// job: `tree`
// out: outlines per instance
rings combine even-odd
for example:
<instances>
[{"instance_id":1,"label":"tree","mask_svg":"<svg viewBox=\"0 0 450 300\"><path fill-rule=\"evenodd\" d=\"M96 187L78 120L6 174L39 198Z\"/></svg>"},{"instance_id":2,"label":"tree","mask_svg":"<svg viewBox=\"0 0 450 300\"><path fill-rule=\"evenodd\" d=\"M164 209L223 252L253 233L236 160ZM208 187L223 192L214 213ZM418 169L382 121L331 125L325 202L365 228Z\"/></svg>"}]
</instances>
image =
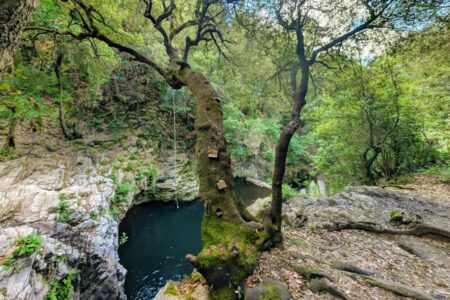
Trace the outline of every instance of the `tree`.
<instances>
[{"instance_id":1,"label":"tree","mask_svg":"<svg viewBox=\"0 0 450 300\"><path fill-rule=\"evenodd\" d=\"M294 44L292 51L295 55L296 59L283 66L283 70L291 73L290 79L292 88L293 108L290 119L284 127L276 149L275 162L272 184L272 202L270 212L270 220L276 228L274 241L281 242L282 208L282 187L289 145L292 138L300 126L300 119L302 110L306 104L311 75L311 68L318 63L329 68L327 61L344 43L357 40L363 33L372 32L376 29L387 28L409 28L414 20L418 22L431 15L429 9L439 6L442 1L368 1L364 0L344 1L320 1L322 2L303 0L279 0L272 4L261 3L269 15L263 22L259 15L257 19L267 27L267 19L272 27L280 27L284 32L286 38ZM261 5L260 0L255 3Z\"/></svg>"},{"instance_id":2,"label":"tree","mask_svg":"<svg viewBox=\"0 0 450 300\"><path fill-rule=\"evenodd\" d=\"M0 3L0 73L4 72L5 68L10 64L20 41L21 34L27 24L32 12L37 4L37 0L5 0Z\"/></svg>"},{"instance_id":3,"label":"tree","mask_svg":"<svg viewBox=\"0 0 450 300\"><path fill-rule=\"evenodd\" d=\"M159 4L150 0L145 0L144 16L153 26L160 36L168 64L162 64L132 47L114 40L111 36L117 33L94 5L80 0L66 1L72 18L70 25L83 30L71 31L70 27L66 30L38 26L33 29L39 32L71 37L76 40L94 39L101 41L123 53L127 53L132 59L146 64L154 69L173 89L180 89L185 85L196 98L196 109L195 128L197 137L196 156L200 188L199 194L203 201L205 209L202 228L203 249L198 256L188 255L187 259L203 274L209 284L218 289L225 288L220 292L234 295L234 291L228 287L240 284L243 278L253 271L259 248L263 247L265 235L259 234L257 230L263 228L247 211L244 205L234 194L231 165L223 130L223 116L221 98L208 79L189 65L189 58L193 48L202 43L212 43L220 53L225 42L220 26L227 4L217 0L198 0L191 2L192 6L183 17L188 21L183 21L179 18L176 0L164 1Z\"/></svg>"}]
</instances>

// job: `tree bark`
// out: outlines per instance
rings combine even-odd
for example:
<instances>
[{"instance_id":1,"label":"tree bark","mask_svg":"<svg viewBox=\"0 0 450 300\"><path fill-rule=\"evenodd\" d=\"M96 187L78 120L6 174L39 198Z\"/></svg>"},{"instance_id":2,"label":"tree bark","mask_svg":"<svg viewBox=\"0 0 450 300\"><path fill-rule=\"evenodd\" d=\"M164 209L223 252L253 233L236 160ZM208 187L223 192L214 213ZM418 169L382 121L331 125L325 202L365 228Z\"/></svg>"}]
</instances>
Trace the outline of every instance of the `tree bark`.
<instances>
[{"instance_id":1,"label":"tree bark","mask_svg":"<svg viewBox=\"0 0 450 300\"><path fill-rule=\"evenodd\" d=\"M238 285L245 276L251 273L255 265L259 246L261 239L256 229L258 224L253 222L253 218L235 195L233 187L233 177L230 156L227 151L227 146L224 135L223 124L223 115L221 101L218 93L211 85L205 76L191 69L189 65L183 64L178 73L179 78L188 88L196 98L196 111L195 128L197 136L196 155L199 183L199 194L204 203L205 208L202 226L203 249L198 256L188 255L187 259L200 271L210 285L214 285L217 288L226 288L230 285ZM209 157L209 149L218 149L218 158ZM221 182L226 183L220 187Z\"/></svg>"},{"instance_id":2,"label":"tree bark","mask_svg":"<svg viewBox=\"0 0 450 300\"><path fill-rule=\"evenodd\" d=\"M11 107L13 108L10 108L13 115L10 119L9 121L9 125L8 134L6 138L4 143L3 148L5 151L9 151L11 149L15 148L15 137L14 139L16 124L17 126L17 120L15 116L16 111L15 107Z\"/></svg>"},{"instance_id":3,"label":"tree bark","mask_svg":"<svg viewBox=\"0 0 450 300\"><path fill-rule=\"evenodd\" d=\"M377 146L373 147L371 147L366 150L363 156L364 162L365 182L368 185L376 185L376 180L375 176L372 171L372 167L379 155L382 151L381 147ZM372 150L372 154L368 157L370 150Z\"/></svg>"},{"instance_id":4,"label":"tree bark","mask_svg":"<svg viewBox=\"0 0 450 300\"><path fill-rule=\"evenodd\" d=\"M11 62L19 44L21 35L22 32L28 22L32 12L37 4L37 0L2 0L0 4L0 73L4 72Z\"/></svg>"},{"instance_id":5,"label":"tree bark","mask_svg":"<svg viewBox=\"0 0 450 300\"><path fill-rule=\"evenodd\" d=\"M300 58L301 63L300 67L301 71L301 82L294 95L294 108L290 120L283 129L278 143L276 148L275 163L272 184L272 198L270 215L271 223L276 227L269 233L273 235L273 241L275 245L280 244L282 241L281 229L282 221L282 185L285 173L286 162L290 141L300 125L300 117L301 111L306 103L306 97L308 89L310 72L309 66L305 59Z\"/></svg>"},{"instance_id":6,"label":"tree bark","mask_svg":"<svg viewBox=\"0 0 450 300\"><path fill-rule=\"evenodd\" d=\"M57 59L55 63L54 70L56 75L59 88L60 96L59 102L58 113L59 121L61 129L65 138L69 140L73 138L69 131L66 124L65 119L64 105L63 98L63 89L61 72L62 62L64 55L59 49Z\"/></svg>"}]
</instances>

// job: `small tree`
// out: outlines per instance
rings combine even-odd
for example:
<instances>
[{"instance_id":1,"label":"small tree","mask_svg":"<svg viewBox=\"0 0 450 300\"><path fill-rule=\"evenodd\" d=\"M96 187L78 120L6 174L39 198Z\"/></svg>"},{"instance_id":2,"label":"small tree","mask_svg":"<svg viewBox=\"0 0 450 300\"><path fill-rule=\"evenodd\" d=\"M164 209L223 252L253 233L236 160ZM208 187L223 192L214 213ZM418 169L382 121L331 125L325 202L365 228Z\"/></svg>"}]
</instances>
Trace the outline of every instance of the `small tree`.
<instances>
[{"instance_id":1,"label":"small tree","mask_svg":"<svg viewBox=\"0 0 450 300\"><path fill-rule=\"evenodd\" d=\"M269 16L262 18L257 14L258 23L265 27L269 27L283 33L288 45L292 45L291 52L295 58L287 62L279 72L288 71L290 75L292 91L293 107L290 119L282 130L280 138L276 148L275 163L272 184L272 202L270 212L270 221L275 227L275 236L273 240L281 243L282 205L282 185L285 172L286 160L290 142L293 136L300 127L300 118L302 110L306 104L309 89L312 67L317 64L330 68L327 62L337 53L342 46L350 41L356 42L365 33L374 32L383 28L399 29L399 27L408 28L412 23L421 21L432 16L433 9L440 6L442 1L429 0L417 1L403 1L385 0L373 1L363 0L339 1L278 0L273 3L257 0L253 1L255 6L261 6Z\"/></svg>"}]
</instances>

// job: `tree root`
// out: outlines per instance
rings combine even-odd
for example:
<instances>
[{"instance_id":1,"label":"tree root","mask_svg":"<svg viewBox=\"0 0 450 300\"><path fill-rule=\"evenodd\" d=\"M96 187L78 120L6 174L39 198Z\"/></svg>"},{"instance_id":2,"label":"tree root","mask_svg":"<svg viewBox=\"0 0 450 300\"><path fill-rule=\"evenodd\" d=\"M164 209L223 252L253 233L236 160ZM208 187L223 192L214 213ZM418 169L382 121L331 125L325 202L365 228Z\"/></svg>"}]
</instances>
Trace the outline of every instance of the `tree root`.
<instances>
[{"instance_id":1,"label":"tree root","mask_svg":"<svg viewBox=\"0 0 450 300\"><path fill-rule=\"evenodd\" d=\"M383 280L369 276L352 273L345 271L343 271L345 274L354 279L362 279L366 283L371 286L380 288L398 295L409 298L417 300L437 300L431 296L420 290L401 284Z\"/></svg>"},{"instance_id":2,"label":"tree root","mask_svg":"<svg viewBox=\"0 0 450 300\"><path fill-rule=\"evenodd\" d=\"M306 279L311 281L308 286L308 289L314 293L327 293L341 299L348 300L347 296L336 288L328 284L325 279L327 279L332 282L336 281L332 277L322 272L321 268L316 266L312 266L292 265L291 267L300 275Z\"/></svg>"},{"instance_id":3,"label":"tree root","mask_svg":"<svg viewBox=\"0 0 450 300\"><path fill-rule=\"evenodd\" d=\"M382 186L380 187L384 189L387 188L396 188L406 190L411 190L416 191L416 189L411 187L409 187L398 185L384 185L386 186Z\"/></svg>"},{"instance_id":4,"label":"tree root","mask_svg":"<svg viewBox=\"0 0 450 300\"><path fill-rule=\"evenodd\" d=\"M418 249L414 247L414 246L404 242L400 242L399 241L398 246L405 251L422 259L426 259L427 257L427 255Z\"/></svg>"},{"instance_id":5,"label":"tree root","mask_svg":"<svg viewBox=\"0 0 450 300\"><path fill-rule=\"evenodd\" d=\"M364 269L352 264L345 262L335 261L337 262L332 263L331 267L337 270L344 271L361 275L364 275L369 276L377 274L378 272L372 270Z\"/></svg>"},{"instance_id":6,"label":"tree root","mask_svg":"<svg viewBox=\"0 0 450 300\"><path fill-rule=\"evenodd\" d=\"M324 280L320 279L313 279L308 286L309 290L314 293L327 293L331 295L344 300L348 300L349 299L345 294L334 287L326 283Z\"/></svg>"},{"instance_id":7,"label":"tree root","mask_svg":"<svg viewBox=\"0 0 450 300\"><path fill-rule=\"evenodd\" d=\"M335 281L331 276L327 275L324 273L322 271L319 267L309 266L296 265L292 265L292 267L297 273L303 277L308 280L320 278L325 278L333 282Z\"/></svg>"},{"instance_id":8,"label":"tree root","mask_svg":"<svg viewBox=\"0 0 450 300\"><path fill-rule=\"evenodd\" d=\"M417 226L410 229L405 229L405 230L385 228L378 224L369 222L349 222L347 223L336 223L328 224L324 225L324 229L326 229L329 231L337 231L349 229L358 230L363 230L383 234L394 234L405 235L422 236L429 235L437 237L442 239L448 243L450 240L450 231L442 228L435 227L430 225L422 224L418 224Z\"/></svg>"}]
</instances>

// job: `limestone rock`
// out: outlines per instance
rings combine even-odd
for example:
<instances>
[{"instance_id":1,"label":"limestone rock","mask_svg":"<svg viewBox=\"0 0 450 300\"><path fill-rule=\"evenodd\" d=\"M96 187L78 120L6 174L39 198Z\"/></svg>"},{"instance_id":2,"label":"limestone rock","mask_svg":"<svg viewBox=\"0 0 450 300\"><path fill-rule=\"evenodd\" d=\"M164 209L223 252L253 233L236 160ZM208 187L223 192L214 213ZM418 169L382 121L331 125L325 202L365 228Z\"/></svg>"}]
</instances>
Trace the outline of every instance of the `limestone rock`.
<instances>
[{"instance_id":1,"label":"limestone rock","mask_svg":"<svg viewBox=\"0 0 450 300\"><path fill-rule=\"evenodd\" d=\"M55 152L47 152L43 157L22 157L14 160L4 161L0 165L0 257L5 257L13 251L17 239L36 232L43 238L39 255L21 258L14 262L11 267L0 266L0 288L6 299L43 299L49 290L51 282L63 279L71 269L80 270L83 275L72 296L73 299L125 299L122 287L124 282L125 271L118 261L117 249L118 223L109 216L109 200L114 192L114 186L111 180L98 173L97 162L88 156L66 154L62 155ZM66 222L59 220L58 209L62 196L68 204L67 210L68 214ZM98 217L94 220L89 217L91 211L98 212Z\"/></svg>"}]
</instances>

